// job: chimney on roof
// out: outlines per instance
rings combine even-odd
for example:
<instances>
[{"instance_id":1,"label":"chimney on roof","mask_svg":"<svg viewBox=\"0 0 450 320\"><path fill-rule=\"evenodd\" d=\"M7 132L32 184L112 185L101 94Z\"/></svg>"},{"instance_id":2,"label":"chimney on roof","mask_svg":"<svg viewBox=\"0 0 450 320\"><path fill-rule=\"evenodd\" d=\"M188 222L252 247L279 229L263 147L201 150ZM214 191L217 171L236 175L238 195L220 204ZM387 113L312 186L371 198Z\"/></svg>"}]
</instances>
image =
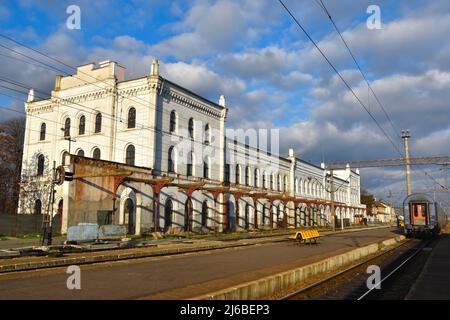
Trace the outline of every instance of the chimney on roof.
<instances>
[{"instance_id":1,"label":"chimney on roof","mask_svg":"<svg viewBox=\"0 0 450 320\"><path fill-rule=\"evenodd\" d=\"M34 100L34 89L30 89L28 94L27 101L28 102L33 102Z\"/></svg>"},{"instance_id":2,"label":"chimney on roof","mask_svg":"<svg viewBox=\"0 0 450 320\"><path fill-rule=\"evenodd\" d=\"M158 76L159 74L159 63L157 59L155 58L153 58L151 68L151 72L149 73L153 76Z\"/></svg>"},{"instance_id":3,"label":"chimney on roof","mask_svg":"<svg viewBox=\"0 0 450 320\"><path fill-rule=\"evenodd\" d=\"M224 95L221 95L219 99L219 105L223 107L226 107L226 101Z\"/></svg>"},{"instance_id":4,"label":"chimney on roof","mask_svg":"<svg viewBox=\"0 0 450 320\"><path fill-rule=\"evenodd\" d=\"M61 83L62 75L56 75L55 78L55 84L54 89L55 91L59 91L61 88Z\"/></svg>"}]
</instances>

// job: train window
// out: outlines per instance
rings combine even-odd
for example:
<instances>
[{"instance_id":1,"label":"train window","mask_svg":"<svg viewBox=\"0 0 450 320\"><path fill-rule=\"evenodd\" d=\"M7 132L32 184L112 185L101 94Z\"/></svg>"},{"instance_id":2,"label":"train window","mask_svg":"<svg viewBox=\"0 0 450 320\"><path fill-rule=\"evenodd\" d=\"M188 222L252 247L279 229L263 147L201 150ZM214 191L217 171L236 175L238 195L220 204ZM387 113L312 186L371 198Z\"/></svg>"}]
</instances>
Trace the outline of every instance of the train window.
<instances>
[{"instance_id":1,"label":"train window","mask_svg":"<svg viewBox=\"0 0 450 320\"><path fill-rule=\"evenodd\" d=\"M427 205L423 203L414 203L412 206L412 210L414 217L420 217L418 216L425 217L427 216Z\"/></svg>"},{"instance_id":2,"label":"train window","mask_svg":"<svg viewBox=\"0 0 450 320\"><path fill-rule=\"evenodd\" d=\"M427 213L426 204L422 204L421 206L422 208L421 212L422 210L422 217L426 217Z\"/></svg>"},{"instance_id":3,"label":"train window","mask_svg":"<svg viewBox=\"0 0 450 320\"><path fill-rule=\"evenodd\" d=\"M415 217L419 216L418 215L418 207L419 206L415 205L412 207L414 208L413 211Z\"/></svg>"}]
</instances>

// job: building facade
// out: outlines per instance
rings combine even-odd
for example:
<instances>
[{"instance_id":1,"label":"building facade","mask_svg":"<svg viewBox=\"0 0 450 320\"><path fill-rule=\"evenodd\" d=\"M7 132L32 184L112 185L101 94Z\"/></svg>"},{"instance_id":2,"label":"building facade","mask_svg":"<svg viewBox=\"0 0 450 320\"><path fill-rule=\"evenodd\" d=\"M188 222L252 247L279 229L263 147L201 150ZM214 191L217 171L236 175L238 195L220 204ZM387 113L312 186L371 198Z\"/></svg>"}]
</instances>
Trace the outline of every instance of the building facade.
<instances>
[{"instance_id":1,"label":"building facade","mask_svg":"<svg viewBox=\"0 0 450 320\"><path fill-rule=\"evenodd\" d=\"M71 226L81 222L126 224L129 232L139 234L152 230L170 231L176 229L199 232L327 225L331 220L330 175L324 164L317 166L297 158L291 148L285 157L261 147L261 136L254 144L250 133L224 127L229 109L222 95L216 104L162 77L159 73L158 61L154 59L148 76L125 81L125 69L114 61L104 61L97 66L89 64L78 67L76 74L69 76L56 76L54 88L49 99L36 100L31 89L25 107L27 114L19 214L52 214L61 218L63 234ZM360 204L360 178L358 170L333 170L335 211L337 219L348 219L352 224L365 213L365 206ZM53 168L64 165L65 171L74 173L74 181L52 186ZM54 197L50 190L54 187Z\"/></svg>"}]
</instances>

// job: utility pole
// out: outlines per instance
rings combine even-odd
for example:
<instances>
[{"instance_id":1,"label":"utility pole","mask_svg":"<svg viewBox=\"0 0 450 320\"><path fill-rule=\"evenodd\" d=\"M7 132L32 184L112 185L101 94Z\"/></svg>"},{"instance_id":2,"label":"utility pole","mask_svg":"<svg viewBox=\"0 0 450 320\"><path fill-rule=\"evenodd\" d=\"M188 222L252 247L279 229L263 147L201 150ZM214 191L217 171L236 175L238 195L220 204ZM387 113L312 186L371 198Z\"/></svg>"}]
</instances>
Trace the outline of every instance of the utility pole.
<instances>
[{"instance_id":1,"label":"utility pole","mask_svg":"<svg viewBox=\"0 0 450 320\"><path fill-rule=\"evenodd\" d=\"M410 168L409 149L408 140L410 137L410 131L408 128L406 131L402 129L402 138L404 142L405 153L406 167L406 184L407 195L409 196L411 193L411 187L410 172Z\"/></svg>"},{"instance_id":2,"label":"utility pole","mask_svg":"<svg viewBox=\"0 0 450 320\"><path fill-rule=\"evenodd\" d=\"M335 230L335 216L334 197L334 187L333 174L333 170L330 170L330 189L331 215L331 222L333 233Z\"/></svg>"}]
</instances>

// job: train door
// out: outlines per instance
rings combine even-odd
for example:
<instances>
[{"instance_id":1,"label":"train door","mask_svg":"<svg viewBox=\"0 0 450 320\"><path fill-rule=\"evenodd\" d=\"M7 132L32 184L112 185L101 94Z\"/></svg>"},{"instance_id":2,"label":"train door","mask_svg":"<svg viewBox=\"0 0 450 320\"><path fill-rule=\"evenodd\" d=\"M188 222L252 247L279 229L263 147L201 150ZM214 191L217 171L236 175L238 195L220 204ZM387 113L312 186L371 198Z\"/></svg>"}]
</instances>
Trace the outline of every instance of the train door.
<instances>
[{"instance_id":1,"label":"train door","mask_svg":"<svg viewBox=\"0 0 450 320\"><path fill-rule=\"evenodd\" d=\"M428 213L428 208L427 203L412 203L410 204L411 216L411 220L413 225L426 225Z\"/></svg>"}]
</instances>

